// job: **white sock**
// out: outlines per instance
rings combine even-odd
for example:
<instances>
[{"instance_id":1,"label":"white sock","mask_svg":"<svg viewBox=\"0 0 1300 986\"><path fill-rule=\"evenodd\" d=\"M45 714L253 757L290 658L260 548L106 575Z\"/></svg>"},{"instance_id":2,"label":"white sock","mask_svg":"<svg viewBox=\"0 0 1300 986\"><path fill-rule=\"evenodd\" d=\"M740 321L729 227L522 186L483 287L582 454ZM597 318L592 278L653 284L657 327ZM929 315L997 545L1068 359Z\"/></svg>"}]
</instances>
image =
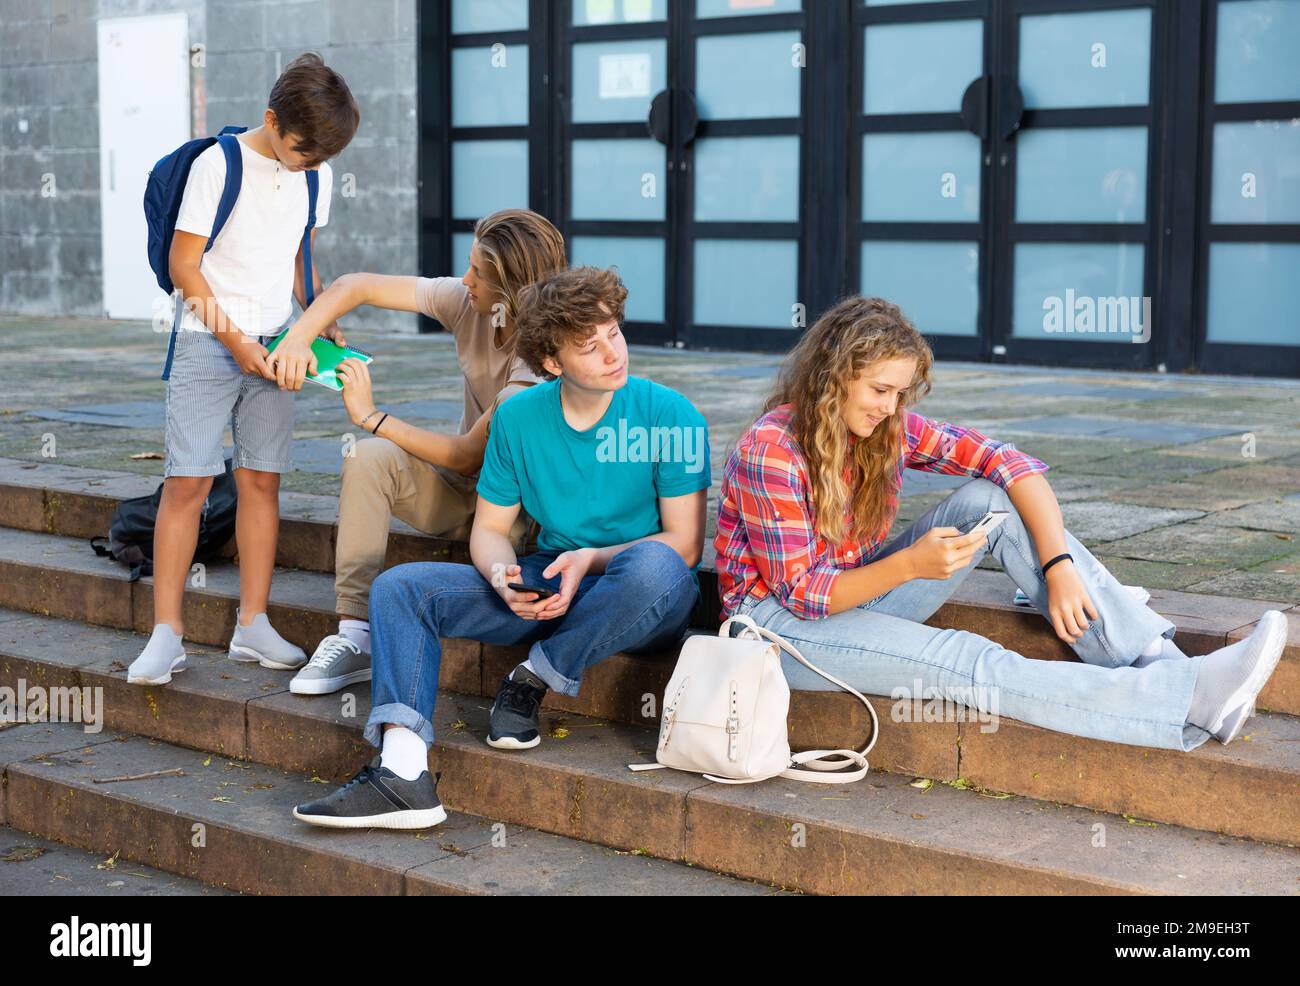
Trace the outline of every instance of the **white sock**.
<instances>
[{"instance_id":1,"label":"white sock","mask_svg":"<svg viewBox=\"0 0 1300 986\"><path fill-rule=\"evenodd\" d=\"M389 770L406 780L415 780L427 769L428 747L418 734L408 728L394 725L383 732L380 766Z\"/></svg>"},{"instance_id":2,"label":"white sock","mask_svg":"<svg viewBox=\"0 0 1300 986\"><path fill-rule=\"evenodd\" d=\"M354 643L364 651L370 651L370 635L369 622L365 620L351 619L341 619L339 623L339 634Z\"/></svg>"},{"instance_id":3,"label":"white sock","mask_svg":"<svg viewBox=\"0 0 1300 986\"><path fill-rule=\"evenodd\" d=\"M1181 651L1173 641L1160 635L1156 637L1142 652L1131 666L1140 668L1159 661L1178 658L1187 660L1187 655Z\"/></svg>"}]
</instances>

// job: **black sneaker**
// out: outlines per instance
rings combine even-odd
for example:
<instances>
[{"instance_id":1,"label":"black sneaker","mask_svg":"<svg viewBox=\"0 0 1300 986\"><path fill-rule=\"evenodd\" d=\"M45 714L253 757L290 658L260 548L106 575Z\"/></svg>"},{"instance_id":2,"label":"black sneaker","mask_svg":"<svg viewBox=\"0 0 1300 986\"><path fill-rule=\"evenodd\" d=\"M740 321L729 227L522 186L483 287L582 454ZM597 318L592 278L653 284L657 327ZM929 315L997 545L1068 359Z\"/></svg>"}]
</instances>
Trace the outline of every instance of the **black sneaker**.
<instances>
[{"instance_id":1,"label":"black sneaker","mask_svg":"<svg viewBox=\"0 0 1300 986\"><path fill-rule=\"evenodd\" d=\"M414 780L405 780L386 768L368 765L338 790L316 801L294 807L294 818L319 826L338 828L356 828L421 829L434 826L446 820L446 813L437 796L436 785L441 776L431 777L427 770Z\"/></svg>"},{"instance_id":2,"label":"black sneaker","mask_svg":"<svg viewBox=\"0 0 1300 986\"><path fill-rule=\"evenodd\" d=\"M491 709L487 743L497 749L518 750L532 748L539 744L538 716L539 706L549 686L536 675L521 665L504 678Z\"/></svg>"}]
</instances>

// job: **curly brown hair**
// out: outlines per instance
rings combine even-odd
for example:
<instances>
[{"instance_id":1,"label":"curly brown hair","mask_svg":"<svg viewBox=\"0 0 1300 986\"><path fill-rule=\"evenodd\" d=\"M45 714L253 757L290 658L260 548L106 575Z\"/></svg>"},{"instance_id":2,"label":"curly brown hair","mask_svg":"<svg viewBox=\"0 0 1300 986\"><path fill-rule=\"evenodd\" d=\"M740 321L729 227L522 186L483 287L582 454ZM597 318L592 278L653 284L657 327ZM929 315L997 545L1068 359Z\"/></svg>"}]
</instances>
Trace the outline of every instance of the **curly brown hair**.
<instances>
[{"instance_id":1,"label":"curly brown hair","mask_svg":"<svg viewBox=\"0 0 1300 986\"><path fill-rule=\"evenodd\" d=\"M783 404L791 404L794 435L807 463L818 534L835 544L846 535L845 512L851 502L852 534L873 537L891 520L890 501L896 494L896 468L904 443L904 412L932 389L929 374L934 357L928 343L896 305L877 297L850 296L831 308L805 333L783 362L775 389L766 402L763 414ZM868 437L850 445L848 429L840 415L851 383L867 365L894 358L913 358L917 363L911 384L901 392L895 413L876 427ZM844 480L847 465L852 482Z\"/></svg>"},{"instance_id":2,"label":"curly brown hair","mask_svg":"<svg viewBox=\"0 0 1300 986\"><path fill-rule=\"evenodd\" d=\"M291 133L300 140L292 149L309 157L312 168L337 155L349 144L359 127L360 110L347 84L339 73L328 67L317 52L306 52L289 63L273 85L267 107L275 114L277 131L282 138Z\"/></svg>"},{"instance_id":3,"label":"curly brown hair","mask_svg":"<svg viewBox=\"0 0 1300 986\"><path fill-rule=\"evenodd\" d=\"M616 270L582 266L554 273L535 283L521 288L518 297L519 309L516 324L516 351L537 375L550 379L555 378L544 366L546 358L555 359L566 342L581 342L591 336L596 327L612 318L622 325L627 291Z\"/></svg>"}]
</instances>

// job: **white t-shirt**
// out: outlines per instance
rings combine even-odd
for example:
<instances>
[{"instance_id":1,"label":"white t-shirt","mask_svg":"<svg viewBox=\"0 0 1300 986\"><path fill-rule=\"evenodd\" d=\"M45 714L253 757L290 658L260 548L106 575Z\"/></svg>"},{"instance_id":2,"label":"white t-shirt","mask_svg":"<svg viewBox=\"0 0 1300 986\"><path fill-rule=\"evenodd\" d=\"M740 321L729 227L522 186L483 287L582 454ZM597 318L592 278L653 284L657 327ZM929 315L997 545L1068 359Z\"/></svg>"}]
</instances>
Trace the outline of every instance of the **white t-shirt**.
<instances>
[{"instance_id":1,"label":"white t-shirt","mask_svg":"<svg viewBox=\"0 0 1300 986\"><path fill-rule=\"evenodd\" d=\"M290 172L278 160L266 157L246 145L240 134L243 174L238 199L210 251L205 254L199 266L217 301L233 323L251 335L271 334L292 316L295 261L307 221L308 199L305 171ZM224 153L218 142L200 154L191 165L175 229L209 237L227 173ZM328 162L320 164L316 227L327 225L331 201L332 171ZM182 318L181 329L211 331L187 309Z\"/></svg>"}]
</instances>

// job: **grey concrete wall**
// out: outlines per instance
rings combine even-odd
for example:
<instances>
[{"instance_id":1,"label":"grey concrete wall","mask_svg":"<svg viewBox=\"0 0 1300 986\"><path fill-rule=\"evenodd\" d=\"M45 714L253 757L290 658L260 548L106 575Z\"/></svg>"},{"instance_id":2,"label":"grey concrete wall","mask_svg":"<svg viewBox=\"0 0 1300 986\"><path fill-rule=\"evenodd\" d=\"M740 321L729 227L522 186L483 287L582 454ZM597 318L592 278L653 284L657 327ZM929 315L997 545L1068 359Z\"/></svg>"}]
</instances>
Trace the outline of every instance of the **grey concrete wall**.
<instances>
[{"instance_id":1,"label":"grey concrete wall","mask_svg":"<svg viewBox=\"0 0 1300 986\"><path fill-rule=\"evenodd\" d=\"M304 50L315 49L348 80L361 108L362 124L355 141L332 163L336 181L330 223L317 237L317 266L325 281L352 270L415 274L417 269L415 0L0 0L0 313L102 315L96 29L97 19L184 10L190 16L191 43L204 46L192 75L194 134L212 133L225 124L258 125L279 68ZM415 331L415 316L365 311L344 321L365 329ZM42 196L42 175L56 174L57 194Z\"/></svg>"}]
</instances>

